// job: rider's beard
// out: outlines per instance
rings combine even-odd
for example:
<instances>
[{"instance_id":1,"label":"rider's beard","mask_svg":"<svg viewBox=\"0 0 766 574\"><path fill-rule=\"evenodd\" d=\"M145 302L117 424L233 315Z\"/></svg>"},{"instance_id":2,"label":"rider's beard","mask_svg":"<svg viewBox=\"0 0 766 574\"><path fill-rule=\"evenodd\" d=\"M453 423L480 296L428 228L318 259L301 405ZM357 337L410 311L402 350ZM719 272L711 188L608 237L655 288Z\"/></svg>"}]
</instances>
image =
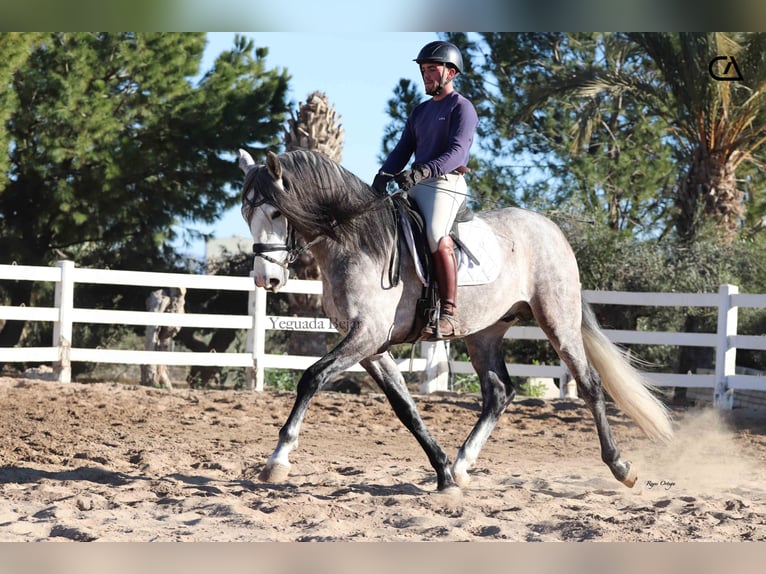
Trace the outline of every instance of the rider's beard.
<instances>
[{"instance_id":1,"label":"rider's beard","mask_svg":"<svg viewBox=\"0 0 766 574\"><path fill-rule=\"evenodd\" d=\"M439 82L430 82L428 83L424 83L424 86L426 94L431 96L435 95L439 93L441 87Z\"/></svg>"}]
</instances>

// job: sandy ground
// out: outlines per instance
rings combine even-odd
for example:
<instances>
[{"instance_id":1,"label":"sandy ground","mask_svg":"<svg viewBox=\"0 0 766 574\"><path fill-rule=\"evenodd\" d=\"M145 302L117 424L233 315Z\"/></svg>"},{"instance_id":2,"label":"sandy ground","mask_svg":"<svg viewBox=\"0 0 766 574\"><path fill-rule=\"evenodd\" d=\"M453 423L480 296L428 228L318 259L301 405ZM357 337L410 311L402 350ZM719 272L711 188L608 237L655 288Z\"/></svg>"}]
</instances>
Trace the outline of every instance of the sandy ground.
<instances>
[{"instance_id":1,"label":"sandy ground","mask_svg":"<svg viewBox=\"0 0 766 574\"><path fill-rule=\"evenodd\" d=\"M398 421L382 395L321 392L310 406L288 482L278 485L259 483L255 477L276 443L277 433L292 405L293 394L184 390L165 391L110 383L82 385L0 377L0 541L570 541L766 541L766 413L735 412L724 417L703 409L676 410L677 438L668 447L652 444L619 412L609 409L614 432L626 458L638 465L639 483L631 490L614 480L600 460L594 424L581 401L524 399L511 406L499 424L472 473L472 481L457 498L435 493L435 476L419 446ZM453 456L478 416L478 396L441 394L415 397L428 426Z\"/></svg>"}]
</instances>

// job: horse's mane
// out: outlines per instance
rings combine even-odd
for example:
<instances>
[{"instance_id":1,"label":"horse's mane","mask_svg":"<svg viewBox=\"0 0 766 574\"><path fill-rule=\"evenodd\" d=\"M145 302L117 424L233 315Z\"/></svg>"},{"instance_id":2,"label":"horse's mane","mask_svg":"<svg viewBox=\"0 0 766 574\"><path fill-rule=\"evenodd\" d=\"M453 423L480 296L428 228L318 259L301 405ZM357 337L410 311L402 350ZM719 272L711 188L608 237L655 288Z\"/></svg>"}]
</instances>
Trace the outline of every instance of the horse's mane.
<instances>
[{"instance_id":1,"label":"horse's mane","mask_svg":"<svg viewBox=\"0 0 766 574\"><path fill-rule=\"evenodd\" d=\"M252 186L255 190L255 201L264 200L277 208L304 238L323 236L331 238L349 250L363 250L380 261L389 253L394 231L395 221L387 196L380 194L359 178L320 152L299 150L284 153L278 156L282 169L283 188L275 186L266 166L259 166L248 173L243 191L243 198Z\"/></svg>"}]
</instances>

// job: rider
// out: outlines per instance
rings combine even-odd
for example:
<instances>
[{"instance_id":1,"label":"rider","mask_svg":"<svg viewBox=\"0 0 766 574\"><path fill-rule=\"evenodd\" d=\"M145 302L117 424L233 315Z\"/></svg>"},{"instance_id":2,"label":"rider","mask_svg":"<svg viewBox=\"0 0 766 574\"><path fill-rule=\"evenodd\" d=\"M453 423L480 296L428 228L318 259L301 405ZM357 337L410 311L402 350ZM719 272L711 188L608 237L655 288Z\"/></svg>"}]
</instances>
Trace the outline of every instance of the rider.
<instances>
[{"instance_id":1,"label":"rider","mask_svg":"<svg viewBox=\"0 0 766 574\"><path fill-rule=\"evenodd\" d=\"M427 325L422 333L426 339L437 339L459 334L460 328L455 316L457 288L457 266L453 241L449 234L458 211L467 196L467 187L462 175L468 170L467 164L478 121L476 110L470 101L454 89L453 79L464 70L462 56L455 44L443 41L435 41L423 46L415 60L419 65L426 93L432 97L417 106L407 120L399 141L381 167L372 185L379 193L385 193L388 182L392 179L416 202L426 221L426 230L440 297L440 316L438 325ZM411 168L403 171L413 153L415 157Z\"/></svg>"}]
</instances>

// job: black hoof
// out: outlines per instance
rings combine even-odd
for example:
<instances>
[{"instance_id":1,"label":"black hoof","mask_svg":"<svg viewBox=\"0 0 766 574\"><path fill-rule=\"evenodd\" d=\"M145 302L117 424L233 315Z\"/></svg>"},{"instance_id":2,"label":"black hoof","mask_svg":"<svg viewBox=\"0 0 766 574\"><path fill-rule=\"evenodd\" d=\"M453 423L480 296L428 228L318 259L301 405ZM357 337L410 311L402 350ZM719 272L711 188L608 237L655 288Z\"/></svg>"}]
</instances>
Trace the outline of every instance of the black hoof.
<instances>
[{"instance_id":1,"label":"black hoof","mask_svg":"<svg viewBox=\"0 0 766 574\"><path fill-rule=\"evenodd\" d=\"M616 479L626 485L627 487L632 488L636 483L638 476L636 471L629 462L618 461L610 465L612 472Z\"/></svg>"},{"instance_id":2,"label":"black hoof","mask_svg":"<svg viewBox=\"0 0 766 574\"><path fill-rule=\"evenodd\" d=\"M459 489L459 487L451 471L452 470L447 470L442 476L438 476L437 485L437 490L440 492L450 489Z\"/></svg>"}]
</instances>

